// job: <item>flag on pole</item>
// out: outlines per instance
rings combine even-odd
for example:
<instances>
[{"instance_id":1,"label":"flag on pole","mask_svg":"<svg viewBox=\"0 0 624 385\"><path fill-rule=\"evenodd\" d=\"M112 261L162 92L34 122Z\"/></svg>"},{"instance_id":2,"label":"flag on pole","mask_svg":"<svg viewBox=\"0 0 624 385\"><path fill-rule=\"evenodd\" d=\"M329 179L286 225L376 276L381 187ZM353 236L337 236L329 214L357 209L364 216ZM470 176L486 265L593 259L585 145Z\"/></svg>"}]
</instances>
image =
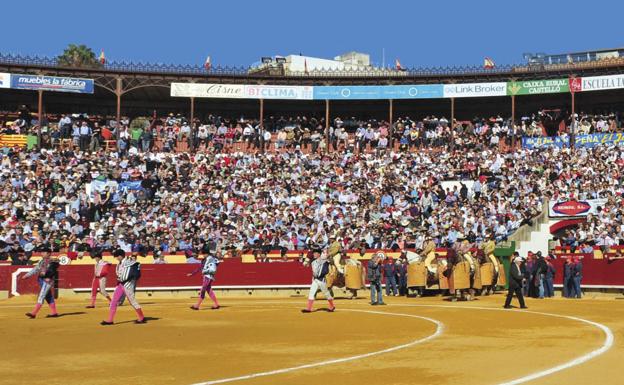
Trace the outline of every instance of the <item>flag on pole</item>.
<instances>
[{"instance_id":1,"label":"flag on pole","mask_svg":"<svg viewBox=\"0 0 624 385\"><path fill-rule=\"evenodd\" d=\"M396 70L401 71L405 70L404 69L401 64L398 58L396 59L395 60L395 64Z\"/></svg>"},{"instance_id":2,"label":"flag on pole","mask_svg":"<svg viewBox=\"0 0 624 385\"><path fill-rule=\"evenodd\" d=\"M484 60L484 68L487 69L492 69L495 67L495 63L491 58L487 57L485 57Z\"/></svg>"},{"instance_id":3,"label":"flag on pole","mask_svg":"<svg viewBox=\"0 0 624 385\"><path fill-rule=\"evenodd\" d=\"M204 66L207 71L210 71L212 66L211 65L211 57L209 56L208 55L204 64Z\"/></svg>"},{"instance_id":4,"label":"flag on pole","mask_svg":"<svg viewBox=\"0 0 624 385\"><path fill-rule=\"evenodd\" d=\"M304 59L304 72L307 76L308 72L309 74L307 64L307 59Z\"/></svg>"},{"instance_id":5,"label":"flag on pole","mask_svg":"<svg viewBox=\"0 0 624 385\"><path fill-rule=\"evenodd\" d=\"M106 63L106 60L105 55L103 50L101 50L101 52L99 56L99 61L102 65Z\"/></svg>"}]
</instances>

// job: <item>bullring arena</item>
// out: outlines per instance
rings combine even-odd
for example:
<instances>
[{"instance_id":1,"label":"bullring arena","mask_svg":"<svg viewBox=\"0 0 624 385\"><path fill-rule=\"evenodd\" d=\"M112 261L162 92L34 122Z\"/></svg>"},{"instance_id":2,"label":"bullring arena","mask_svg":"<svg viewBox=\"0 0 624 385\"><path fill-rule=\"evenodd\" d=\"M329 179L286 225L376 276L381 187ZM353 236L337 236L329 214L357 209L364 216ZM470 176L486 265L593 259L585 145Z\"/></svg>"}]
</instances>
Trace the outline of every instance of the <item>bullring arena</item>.
<instances>
[{"instance_id":1,"label":"bullring arena","mask_svg":"<svg viewBox=\"0 0 624 385\"><path fill-rule=\"evenodd\" d=\"M58 306L60 318L45 318L46 308L37 320L24 320L24 314L36 299L31 293L37 290L32 282L15 279L28 269L0 267L0 275L16 295L0 302L3 345L7 354L0 365L1 383L18 384L24 381L23 361L30 366L48 368L40 383L55 384L93 383L100 384L126 383L201 384L234 383L267 384L315 384L320 378L330 378L333 383L355 384L385 375L389 384L512 384L528 382L541 384L590 383L619 384L618 365L624 347L620 343L624 327L620 296L613 293L589 293L581 300L563 298L527 299L528 310L502 308L504 295L477 296L475 301L452 302L433 291L421 298L387 297L385 306L370 307L367 290L358 291L358 299L348 299L344 289L335 288L337 310L331 313L320 292L312 314L301 314L307 292L305 281L310 270L294 259L286 263L245 263L226 259L220 266L221 286L216 286L221 308L213 311L208 305L197 312L188 309L197 299L197 278L185 276L194 266L189 264L153 265L144 260L139 296L148 324L134 325L134 310L126 304L118 312L114 326L104 330L98 323L107 316L108 307L100 296L94 309L88 309L89 260L78 260L60 269Z\"/></svg>"},{"instance_id":2,"label":"bullring arena","mask_svg":"<svg viewBox=\"0 0 624 385\"><path fill-rule=\"evenodd\" d=\"M305 298L289 297L223 297L221 309L192 312L187 306L195 300L187 295L171 299L141 298L147 317L151 317L147 325L132 325L133 311L127 306L119 312L119 324L112 330L101 330L99 323L107 309L85 312L85 299L59 300L62 318L37 320L25 325L23 313L32 306L32 296L2 302L0 306L4 357L0 366L3 384L21 384L29 374L23 367L46 368L46 378L28 380L32 383L61 384L102 384L125 383L152 384L240 383L259 384L317 384L320 377L332 383L359 384L374 377L394 384L511 384L527 382L541 384L584 383L620 384L619 367L624 348L620 342L624 329L624 312L615 298L584 299L578 302L561 299L546 302L529 300L529 311L501 310L502 295L495 295L469 303L451 304L438 297L414 299L391 299L384 309L370 307L365 299L337 301L338 310L333 314L321 310L305 315L299 313Z\"/></svg>"},{"instance_id":3,"label":"bullring arena","mask_svg":"<svg viewBox=\"0 0 624 385\"><path fill-rule=\"evenodd\" d=\"M405 385L624 384L624 152L624 48L542 53L548 43L570 48L592 39L608 46L618 36L622 3L590 6L601 10L599 28L577 28L578 8L543 2L537 7L515 4L478 7L475 2L358 2L317 0L311 4L231 1L189 6L126 1L122 5L81 3L79 9L44 1L25 17L5 17L0 52L0 384L82 385L169 384ZM107 43L98 53L87 45L66 42L80 31L88 43ZM6 2L3 14L24 15L23 3ZM512 50L533 46L536 52L513 53L521 62L511 62ZM363 43L376 53L349 51ZM295 52L268 51L282 45ZM34 53L10 53L28 46Z\"/></svg>"}]
</instances>

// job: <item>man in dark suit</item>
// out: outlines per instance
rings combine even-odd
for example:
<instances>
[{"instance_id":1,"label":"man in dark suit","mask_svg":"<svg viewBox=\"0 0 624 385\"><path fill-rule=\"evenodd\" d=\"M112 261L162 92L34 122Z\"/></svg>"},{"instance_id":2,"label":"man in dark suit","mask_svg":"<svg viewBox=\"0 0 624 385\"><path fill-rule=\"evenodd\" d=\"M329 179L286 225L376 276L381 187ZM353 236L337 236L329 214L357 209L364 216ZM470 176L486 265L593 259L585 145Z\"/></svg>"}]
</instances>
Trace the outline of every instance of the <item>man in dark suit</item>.
<instances>
[{"instance_id":1,"label":"man in dark suit","mask_svg":"<svg viewBox=\"0 0 624 385\"><path fill-rule=\"evenodd\" d=\"M504 308L511 308L510 304L514 294L515 293L519 301L521 309L526 309L522 289L524 279L522 269L521 270L522 258L516 255L510 268L509 281L509 286L508 293L506 299Z\"/></svg>"}]
</instances>

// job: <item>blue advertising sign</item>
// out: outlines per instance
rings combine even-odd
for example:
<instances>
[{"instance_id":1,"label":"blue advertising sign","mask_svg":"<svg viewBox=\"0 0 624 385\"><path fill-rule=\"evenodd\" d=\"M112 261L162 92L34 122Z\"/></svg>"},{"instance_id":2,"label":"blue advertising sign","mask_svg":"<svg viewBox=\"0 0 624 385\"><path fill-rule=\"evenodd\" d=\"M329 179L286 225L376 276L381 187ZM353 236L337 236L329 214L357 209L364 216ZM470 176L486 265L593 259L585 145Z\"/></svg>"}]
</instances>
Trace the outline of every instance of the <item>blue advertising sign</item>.
<instances>
[{"instance_id":1,"label":"blue advertising sign","mask_svg":"<svg viewBox=\"0 0 624 385\"><path fill-rule=\"evenodd\" d=\"M25 74L11 74L11 88L18 89L43 90L46 91L72 92L77 93L94 93L94 83L93 79L72 78Z\"/></svg>"},{"instance_id":2,"label":"blue advertising sign","mask_svg":"<svg viewBox=\"0 0 624 385\"><path fill-rule=\"evenodd\" d=\"M569 137L563 138L559 136L553 137L522 137L522 147L528 149L542 148L551 147L557 147L561 148L565 146L569 146Z\"/></svg>"},{"instance_id":3,"label":"blue advertising sign","mask_svg":"<svg viewBox=\"0 0 624 385\"><path fill-rule=\"evenodd\" d=\"M443 98L443 86L440 84L432 85L407 85L385 86L315 86L313 90L313 99L318 100L362 100L366 99L373 100L396 99L410 99L439 98Z\"/></svg>"},{"instance_id":4,"label":"blue advertising sign","mask_svg":"<svg viewBox=\"0 0 624 385\"><path fill-rule=\"evenodd\" d=\"M613 146L618 145L624 145L624 133L595 133L597 134L577 135L575 138L575 147L593 148L599 145ZM555 147L561 148L569 146L569 137L563 138L559 136L553 137L522 137L522 144L523 148L532 149L536 148Z\"/></svg>"},{"instance_id":5,"label":"blue advertising sign","mask_svg":"<svg viewBox=\"0 0 624 385\"><path fill-rule=\"evenodd\" d=\"M580 147L584 147L591 148L600 145L614 146L617 145L624 145L624 133L599 133L597 134L580 135L575 138L575 146Z\"/></svg>"}]
</instances>

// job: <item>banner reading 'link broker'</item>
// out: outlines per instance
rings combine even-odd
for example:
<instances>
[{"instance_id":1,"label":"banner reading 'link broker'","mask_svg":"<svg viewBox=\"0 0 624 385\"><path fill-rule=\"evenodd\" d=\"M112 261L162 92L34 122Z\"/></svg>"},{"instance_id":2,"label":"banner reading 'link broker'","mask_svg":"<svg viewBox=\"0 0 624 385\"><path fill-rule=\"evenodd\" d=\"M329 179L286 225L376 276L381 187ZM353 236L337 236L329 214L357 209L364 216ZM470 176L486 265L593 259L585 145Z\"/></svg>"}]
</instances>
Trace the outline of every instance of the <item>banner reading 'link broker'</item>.
<instances>
[{"instance_id":1,"label":"banner reading 'link broker'","mask_svg":"<svg viewBox=\"0 0 624 385\"><path fill-rule=\"evenodd\" d=\"M473 97L507 96L507 82L495 82L493 83L479 83L457 84L444 84L443 97L447 98L456 97L454 98Z\"/></svg>"}]
</instances>

